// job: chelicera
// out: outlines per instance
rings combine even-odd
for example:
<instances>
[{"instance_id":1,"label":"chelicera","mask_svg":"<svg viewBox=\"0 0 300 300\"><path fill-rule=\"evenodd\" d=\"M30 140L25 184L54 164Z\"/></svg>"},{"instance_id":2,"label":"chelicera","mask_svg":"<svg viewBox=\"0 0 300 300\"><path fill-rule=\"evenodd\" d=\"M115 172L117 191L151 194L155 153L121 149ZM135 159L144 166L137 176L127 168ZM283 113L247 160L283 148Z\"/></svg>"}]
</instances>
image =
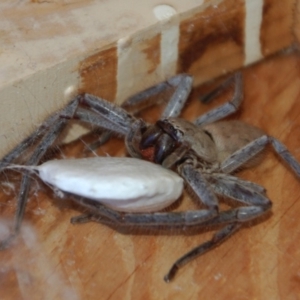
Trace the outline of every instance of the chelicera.
<instances>
[{"instance_id":1,"label":"chelicera","mask_svg":"<svg viewBox=\"0 0 300 300\"><path fill-rule=\"evenodd\" d=\"M201 228L210 225L218 225L222 228L215 234L211 240L193 249L175 262L164 279L168 282L173 278L178 269L194 258L219 245L240 228L242 224L266 213L273 205L267 197L265 189L258 184L244 180L232 175L243 167L248 167L255 163L257 155L269 144L296 174L300 177L300 166L298 162L281 142L255 127L239 121L219 121L238 110L243 100L242 77L239 72L233 78L235 90L231 100L201 116L192 122L179 118L192 87L192 78L185 74L177 75L126 100L121 108L101 98L87 94L78 95L64 108L50 117L33 133L2 159L0 167L4 168L18 160L32 145L36 145L26 162L29 167L37 165L54 142L70 119L76 119L109 131L124 137L127 150L131 157L147 160L176 171L183 179L197 199L205 208L197 210L180 212L156 211L164 207L164 198L150 209L142 206L137 211L135 205L125 211L116 205L107 206L101 202L101 195L96 199L88 199L70 189L64 190L77 202L89 210L89 215L72 218L73 223L95 220L105 224L116 224L120 226L161 227L170 228L186 226ZM149 104L149 99L158 98L161 92L174 87L174 92L163 111L161 118L154 124L149 124L130 113L125 109ZM2 242L0 247L5 248L20 229L28 196L28 190L30 183L30 170L25 170L22 178L14 227L11 236ZM225 196L242 204L226 211L219 211L218 195Z\"/></svg>"}]
</instances>

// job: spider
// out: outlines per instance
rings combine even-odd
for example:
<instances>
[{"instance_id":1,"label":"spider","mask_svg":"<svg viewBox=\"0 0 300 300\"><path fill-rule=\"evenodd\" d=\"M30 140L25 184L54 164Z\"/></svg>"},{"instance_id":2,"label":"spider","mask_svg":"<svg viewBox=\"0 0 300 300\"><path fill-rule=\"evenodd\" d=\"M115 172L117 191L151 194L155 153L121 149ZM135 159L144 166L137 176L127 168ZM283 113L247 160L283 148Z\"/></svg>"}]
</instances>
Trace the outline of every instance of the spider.
<instances>
[{"instance_id":1,"label":"spider","mask_svg":"<svg viewBox=\"0 0 300 300\"><path fill-rule=\"evenodd\" d=\"M258 184L244 180L232 175L243 167L250 167L257 162L256 157L269 143L278 154L300 178L300 165L288 150L280 141L266 134L260 129L239 121L219 121L238 110L243 100L242 74L238 72L233 78L235 87L232 99L226 103L197 118L193 123L179 117L192 88L192 77L186 74L179 74L166 81L130 97L121 107L113 104L101 98L88 94L79 94L66 107L52 115L33 133L2 159L0 167L4 168L13 163L34 144L34 149L25 164L29 166L35 166L40 162L48 148L51 147L70 119L82 121L124 137L127 150L131 157L147 160L176 171L183 179L198 201L206 207L198 210L178 212L160 211L147 211L142 205L138 211L120 211L119 206L109 207L98 201L75 195L73 189L65 190L77 202L89 210L89 214L73 218L72 223L84 222L88 220L95 220L105 224L116 224L120 226L161 227L167 228L182 227L206 227L210 225L222 226L210 240L193 249L177 260L163 279L167 282L171 281L178 270L189 261L222 243L241 227L243 223L259 217L271 209L273 203L267 198L265 189ZM161 92L174 87L174 91L162 113L161 118L154 124L149 124L129 113L126 108L149 104L149 100L159 96ZM22 176L14 225L11 235L0 244L0 248L5 248L19 231L25 210L30 182L30 170L25 170ZM219 211L218 195L225 196L236 201L241 205L225 211Z\"/></svg>"}]
</instances>

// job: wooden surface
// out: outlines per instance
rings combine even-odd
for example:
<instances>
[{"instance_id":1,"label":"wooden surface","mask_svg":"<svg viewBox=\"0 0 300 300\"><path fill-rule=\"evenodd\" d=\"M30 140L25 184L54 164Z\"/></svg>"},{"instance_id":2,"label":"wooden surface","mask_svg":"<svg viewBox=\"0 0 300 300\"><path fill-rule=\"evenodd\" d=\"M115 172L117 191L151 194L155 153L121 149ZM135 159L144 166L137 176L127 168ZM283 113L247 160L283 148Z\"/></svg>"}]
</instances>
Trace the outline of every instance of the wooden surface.
<instances>
[{"instance_id":1,"label":"wooden surface","mask_svg":"<svg viewBox=\"0 0 300 300\"><path fill-rule=\"evenodd\" d=\"M174 13L163 19L157 17L154 12L161 5L159 1L114 0L106 1L80 0L17 0L13 1L3 0L0 4L0 152L0 158L16 145L50 114L64 106L77 91L91 93L120 103L128 96L163 80L177 73L186 72L193 75L197 85L250 64L291 45L298 35L298 10L295 5L298 0L217 0L187 1L169 0L168 4ZM77 126L72 137L79 131Z\"/></svg>"},{"instance_id":2,"label":"wooden surface","mask_svg":"<svg viewBox=\"0 0 300 300\"><path fill-rule=\"evenodd\" d=\"M36 182L33 186L21 235L10 249L0 252L0 283L1 299L300 299L300 221L300 182L271 150L261 165L253 169L241 172L241 177L254 181L266 187L268 194L274 205L271 213L253 224L246 226L224 244L182 268L172 283L166 284L162 278L175 260L190 249L211 237L212 232L202 231L198 234L172 234L156 235L150 231L123 235L103 225L92 223L81 225L70 225L69 218L83 211L66 200L54 200L50 190ZM297 53L274 57L258 65L252 66L244 71L245 97L242 109L232 118L243 120L260 127L286 144L295 156L300 160L300 57ZM0 237L5 236L7 228L11 223L12 212L15 207L15 194L18 190L18 182L9 177L2 177L1 186L1 210ZM221 97L211 105L204 105L197 102L190 103L185 112L185 118L192 118L227 100L231 93L227 93L225 97ZM97 151L97 155L123 155L123 144L122 140L116 140ZM82 151L84 144L81 140L61 149L63 156L83 156ZM186 196L176 209L180 210L195 207ZM149 120L155 117L148 113ZM90 136L84 141L89 142Z\"/></svg>"}]
</instances>

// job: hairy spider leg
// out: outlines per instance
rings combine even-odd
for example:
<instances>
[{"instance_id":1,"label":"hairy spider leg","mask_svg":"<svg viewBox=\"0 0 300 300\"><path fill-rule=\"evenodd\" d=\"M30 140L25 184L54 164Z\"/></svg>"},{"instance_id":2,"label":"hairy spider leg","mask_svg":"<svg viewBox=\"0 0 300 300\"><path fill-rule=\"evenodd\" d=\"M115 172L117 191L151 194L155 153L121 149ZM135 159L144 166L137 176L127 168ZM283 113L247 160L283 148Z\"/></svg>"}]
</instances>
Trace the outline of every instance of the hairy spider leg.
<instances>
[{"instance_id":1,"label":"hairy spider leg","mask_svg":"<svg viewBox=\"0 0 300 300\"><path fill-rule=\"evenodd\" d=\"M174 90L171 96L167 101L167 104L162 113L161 118L176 117L180 114L187 100L192 88L192 76L185 74L180 74L174 76L170 78L166 81L153 86L130 97L122 103L120 107L127 111L127 110L134 114L141 112L141 111L154 105L158 105L162 103L163 99L160 95L170 89L174 89ZM89 149L95 150L109 140L111 136L111 131L118 131L100 124L99 126L106 130L100 135L99 140L89 145ZM80 118L84 118L89 123L89 119L93 120L93 118L85 117L81 114ZM97 125L97 119L96 122L91 122ZM88 111L84 113L88 115ZM134 157L141 157L138 155ZM136 152L134 149L132 152Z\"/></svg>"},{"instance_id":2,"label":"hairy spider leg","mask_svg":"<svg viewBox=\"0 0 300 300\"><path fill-rule=\"evenodd\" d=\"M201 94L199 98L201 102L206 104L213 100L213 99L218 97L220 95L231 85L234 80L234 76L229 77L229 78L219 85L214 89L208 92L207 94L202 95Z\"/></svg>"},{"instance_id":3,"label":"hairy spider leg","mask_svg":"<svg viewBox=\"0 0 300 300\"><path fill-rule=\"evenodd\" d=\"M256 184L231 176L227 179L223 174L214 174L213 179L207 180L209 177L204 175L199 171L197 180L191 182L191 187L199 198L202 197L200 201L211 209L194 210L178 212L133 213L123 212L119 212L107 207L100 203L71 194L72 199L84 207L88 208L91 213L87 215L100 216L109 219L112 224L120 224L130 226L134 225L142 227L147 227L154 228L160 226L167 228L171 228L183 226L202 226L222 224L226 224L236 222L245 222L253 219L265 213L265 211L271 207L271 202L264 194L264 188ZM217 199L213 191L221 195L225 195L239 202L245 203L252 206L244 206L217 213L218 206ZM86 214L82 216L72 218L72 223L85 222L89 219ZM223 187L226 180L228 181L230 187ZM198 172L194 169L191 169L186 169L192 173ZM198 188L202 184L202 189Z\"/></svg>"},{"instance_id":4,"label":"hairy spider leg","mask_svg":"<svg viewBox=\"0 0 300 300\"><path fill-rule=\"evenodd\" d=\"M266 135L264 135L254 140L242 148L231 155L224 161L221 163L220 170L225 173L231 173L240 168L244 164L251 159L265 148L269 144L271 144L276 153L281 157L294 172L300 178L300 164L290 152L280 141L273 137Z\"/></svg>"},{"instance_id":5,"label":"hairy spider leg","mask_svg":"<svg viewBox=\"0 0 300 300\"><path fill-rule=\"evenodd\" d=\"M86 123L96 125L96 128L92 128L91 133L95 133L97 136L97 140L94 142L87 144L84 153L89 153L96 150L110 140L112 133L113 124L98 116L94 113L92 113L85 109L79 108L76 113L76 117ZM116 127L113 131L113 132L117 132L118 131L118 127Z\"/></svg>"},{"instance_id":6,"label":"hairy spider leg","mask_svg":"<svg viewBox=\"0 0 300 300\"><path fill-rule=\"evenodd\" d=\"M54 142L63 130L70 119L76 118L88 123L96 125L100 127L110 129L124 135L128 132L130 126L134 119L124 110L116 106L109 102L93 96L86 94L75 97L65 108L46 119L42 125L26 139L25 139L1 160L0 165L2 169L19 157L27 150L36 143L36 147L25 164L30 166L37 165L48 149ZM0 249L6 248L18 233L22 222L27 201L29 188L31 179L29 170L24 170L21 181L20 189L17 200L17 207L12 231L8 238L0 242ZM102 112L102 118L78 106L83 104L86 105L93 111L97 113ZM106 118L110 118L114 121L106 121ZM102 100L100 105L99 100Z\"/></svg>"},{"instance_id":7,"label":"hairy spider leg","mask_svg":"<svg viewBox=\"0 0 300 300\"><path fill-rule=\"evenodd\" d=\"M241 167L244 163L252 158L265 148L267 144L271 144L276 153L287 163L298 177L300 177L300 165L298 162L283 144L275 138L264 135L251 142L247 145L234 153L221 164L220 171L226 173L215 173L204 175L207 181L216 193L250 205L229 210L222 212L216 217L201 224L201 227L207 225L213 225L227 223L229 224L216 233L211 240L193 249L176 261L164 279L168 282L174 277L178 269L196 257L203 254L226 240L230 236L240 228L241 223L258 217L266 213L271 208L272 203L265 195L265 189L257 184L234 177L227 174L232 172Z\"/></svg>"},{"instance_id":8,"label":"hairy spider leg","mask_svg":"<svg viewBox=\"0 0 300 300\"><path fill-rule=\"evenodd\" d=\"M78 100L74 99L62 110L46 120L30 137L26 139L18 146L9 153L5 158L5 163L12 162L12 160L18 157L32 145L31 143L41 139L37 146L26 163L26 165L36 165L44 155L48 148L52 145L67 123L68 119L72 118L78 105ZM28 193L31 180L29 170L24 170L21 181L19 195L18 193L17 206L12 231L6 239L0 242L0 250L8 247L10 243L18 233L23 219L26 205L28 198Z\"/></svg>"},{"instance_id":9,"label":"hairy spider leg","mask_svg":"<svg viewBox=\"0 0 300 300\"><path fill-rule=\"evenodd\" d=\"M214 235L211 240L208 241L194 248L183 256L178 259L172 266L169 271L164 277L165 282L169 283L175 276L178 270L195 258L206 253L216 247L220 244L224 242L232 235L241 227L241 224L235 223L227 225L217 232Z\"/></svg>"},{"instance_id":10,"label":"hairy spider leg","mask_svg":"<svg viewBox=\"0 0 300 300\"><path fill-rule=\"evenodd\" d=\"M244 222L254 219L263 214L271 207L271 203L267 198L262 195L258 195L255 198L251 199L248 188L253 186L257 193L264 188L250 182L234 178L238 183L245 186L244 190L240 187L238 192L231 192L231 198L236 199L240 197L237 201L250 203L254 201L257 206L240 207L222 212L218 215L210 219L205 220L207 216L207 210L203 215L201 211L171 212L145 213L137 213L133 214L127 213L120 213L104 206L104 205L80 198L73 199L94 213L94 214L76 216L71 219L71 223L83 223L93 221L108 225L137 226L144 228L158 229L161 225L165 229L181 228L184 226L193 226L200 228L223 224L228 224L215 234L212 239L198 246L184 255L176 261L164 279L168 282L173 279L177 271L187 263L192 260L224 242L230 236L238 230ZM225 195L226 191L220 192L220 189L216 189L216 193Z\"/></svg>"},{"instance_id":11,"label":"hairy spider leg","mask_svg":"<svg viewBox=\"0 0 300 300\"><path fill-rule=\"evenodd\" d=\"M10 164L16 159L20 157L22 153L23 153L40 139L49 129L54 123L57 119L57 115L55 114L47 118L41 126L29 136L26 138L1 159L0 164L0 171L1 171Z\"/></svg>"},{"instance_id":12,"label":"hairy spider leg","mask_svg":"<svg viewBox=\"0 0 300 300\"><path fill-rule=\"evenodd\" d=\"M170 78L166 81L153 86L132 96L123 102L123 103L120 107L127 111L128 110L134 114L138 113L142 110L151 106L161 104L160 94L171 88L175 89L164 110L162 116L166 118L179 115L189 95L192 88L192 82L193 80L191 76L186 74L180 74ZM112 122L108 121L106 122L94 115L89 111L79 108L76 116L83 121L96 125L105 131L100 131L97 129L99 136L98 140L88 145L88 150L94 150L105 144L111 137L112 131L126 135L127 131L122 132L122 127L118 130L111 128ZM116 105L111 105L111 110L115 110ZM106 100L99 98L100 101L104 100L106 103ZM89 96L97 98L95 96L89 95ZM140 157L139 155L134 157Z\"/></svg>"},{"instance_id":13,"label":"hairy spider leg","mask_svg":"<svg viewBox=\"0 0 300 300\"><path fill-rule=\"evenodd\" d=\"M202 126L211 123L215 122L228 116L232 114L237 111L241 104L243 100L243 88L242 75L240 72L234 75L234 82L235 88L233 96L231 100L220 106L216 108L211 110L205 114L197 118L194 122L197 126Z\"/></svg>"},{"instance_id":14,"label":"hairy spider leg","mask_svg":"<svg viewBox=\"0 0 300 300\"><path fill-rule=\"evenodd\" d=\"M221 173L215 173L204 176L210 186L216 194L230 198L238 202L246 204L248 206L240 206L240 207L228 210L228 212L233 211L235 215L231 215L231 219L229 219L227 214L225 219L222 220L222 218L218 220L219 223L223 221L227 223L230 222L243 222L251 220L260 216L270 210L272 206L272 202L266 197L264 188L258 185L248 181L240 179L240 178L228 175L227 176Z\"/></svg>"},{"instance_id":15,"label":"hairy spider leg","mask_svg":"<svg viewBox=\"0 0 300 300\"><path fill-rule=\"evenodd\" d=\"M192 84L193 80L191 76L187 74L179 74L170 78L166 81L158 84L134 95L129 98L123 103L121 107L131 109L134 107L138 107L142 106L143 109L149 107L153 105L161 104L162 98L161 100L160 94L171 88L175 90L174 91L162 113L161 118L175 117L179 116L187 100L192 88ZM141 111L139 109L137 112Z\"/></svg>"},{"instance_id":16,"label":"hairy spider leg","mask_svg":"<svg viewBox=\"0 0 300 300\"><path fill-rule=\"evenodd\" d=\"M244 180L238 177L227 174L221 173L217 173L219 171L218 169L216 173L207 173L204 172L203 174L205 178L210 184L214 184L216 181L220 181L219 183L222 187L222 185L227 183L231 185L236 183L254 191L257 193L264 195L266 194L266 189L262 186L256 183L250 181Z\"/></svg>"},{"instance_id":17,"label":"hairy spider leg","mask_svg":"<svg viewBox=\"0 0 300 300\"><path fill-rule=\"evenodd\" d=\"M76 197L72 198L83 206L88 208L92 213L87 215L76 216L71 219L71 223L83 223L92 220L108 225L137 226L151 228L159 228L159 226L171 229L184 226L196 226L200 228L212 225L228 224L214 235L212 239L199 246L186 254L175 263L164 279L169 282L174 276L177 270L188 262L225 241L231 235L240 228L241 223L251 220L260 216L270 209L271 203L269 199L264 195L266 189L256 184L231 176L227 178L222 174L213 174L213 177L206 176L189 164L182 166L181 174L197 196L196 197L209 208L195 211L175 212L139 213L124 213L115 211L91 200ZM246 203L251 206L244 206L228 210L218 214L218 201L214 191L218 194L224 195L240 202Z\"/></svg>"}]
</instances>

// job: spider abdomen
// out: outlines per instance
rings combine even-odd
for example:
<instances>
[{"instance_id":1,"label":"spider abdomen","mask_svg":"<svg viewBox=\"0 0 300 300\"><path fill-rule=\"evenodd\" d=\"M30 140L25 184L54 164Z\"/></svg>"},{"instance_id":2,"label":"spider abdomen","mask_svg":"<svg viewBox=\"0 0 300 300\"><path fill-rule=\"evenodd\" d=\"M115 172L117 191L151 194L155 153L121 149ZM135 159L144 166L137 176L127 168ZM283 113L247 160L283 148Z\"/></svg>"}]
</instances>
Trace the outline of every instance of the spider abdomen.
<instances>
[{"instance_id":1,"label":"spider abdomen","mask_svg":"<svg viewBox=\"0 0 300 300\"><path fill-rule=\"evenodd\" d=\"M248 144L252 141L260 137L265 134L264 131L256 127L240 121L235 120L231 121L224 121L208 124L202 128L209 133L214 141L217 153L218 159L220 163L222 162L232 154L238 150L242 148ZM251 160L252 164L255 161Z\"/></svg>"}]
</instances>

